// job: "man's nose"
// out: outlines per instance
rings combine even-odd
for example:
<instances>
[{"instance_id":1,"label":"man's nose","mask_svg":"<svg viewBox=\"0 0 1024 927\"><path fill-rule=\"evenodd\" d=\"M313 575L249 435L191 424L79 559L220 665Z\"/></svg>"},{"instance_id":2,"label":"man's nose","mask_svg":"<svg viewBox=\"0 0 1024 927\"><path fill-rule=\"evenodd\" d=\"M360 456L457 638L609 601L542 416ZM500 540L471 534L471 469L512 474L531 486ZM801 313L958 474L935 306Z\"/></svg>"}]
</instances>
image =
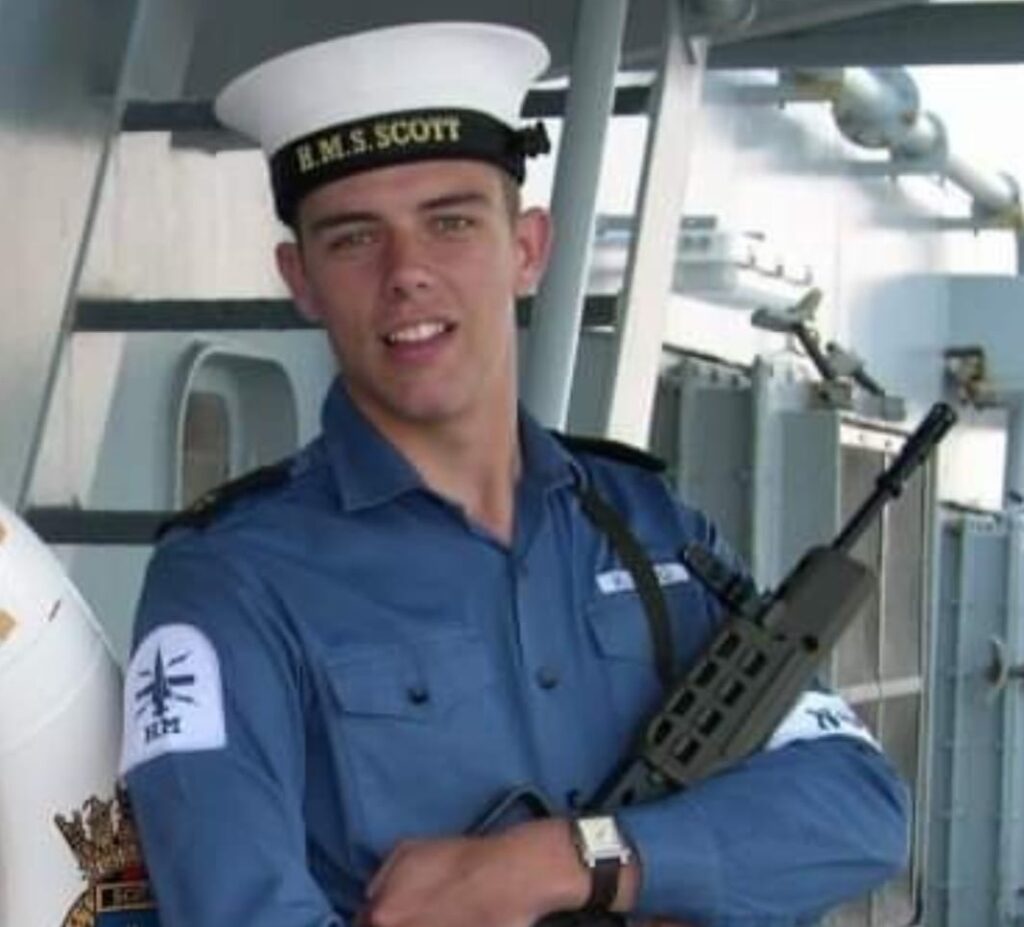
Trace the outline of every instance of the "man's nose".
<instances>
[{"instance_id":1,"label":"man's nose","mask_svg":"<svg viewBox=\"0 0 1024 927\"><path fill-rule=\"evenodd\" d=\"M387 289L392 296L407 296L430 288L434 280L426 244L421 238L412 231L396 230L389 236L387 252Z\"/></svg>"}]
</instances>

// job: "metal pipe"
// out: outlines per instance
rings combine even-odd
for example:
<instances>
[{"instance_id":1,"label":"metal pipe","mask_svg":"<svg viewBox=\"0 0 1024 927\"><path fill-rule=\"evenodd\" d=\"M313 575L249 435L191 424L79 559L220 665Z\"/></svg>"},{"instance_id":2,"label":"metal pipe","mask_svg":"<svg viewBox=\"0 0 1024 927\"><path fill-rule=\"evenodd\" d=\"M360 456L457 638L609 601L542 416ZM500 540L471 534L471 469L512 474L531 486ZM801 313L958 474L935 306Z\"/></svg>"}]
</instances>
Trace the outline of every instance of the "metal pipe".
<instances>
[{"instance_id":1,"label":"metal pipe","mask_svg":"<svg viewBox=\"0 0 1024 927\"><path fill-rule=\"evenodd\" d=\"M987 172L973 166L965 160L953 153L948 153L946 165L946 176L955 184L969 193L977 205L993 213L1004 213L1020 207L1020 191L1014 180L1006 174Z\"/></svg>"},{"instance_id":2,"label":"metal pipe","mask_svg":"<svg viewBox=\"0 0 1024 927\"><path fill-rule=\"evenodd\" d=\"M797 80L780 82L783 87L811 84L823 87L833 102L833 113L840 131L848 140L865 147L887 149L896 161L917 161L946 178L971 196L978 219L991 216L1003 219L1012 227L1024 228L1019 185L1009 175L989 172L975 167L951 151L945 128L939 116L921 110L918 88L909 73L902 69L871 69L849 68L838 74L834 70L800 69L795 72Z\"/></svg>"},{"instance_id":3,"label":"metal pipe","mask_svg":"<svg viewBox=\"0 0 1024 927\"><path fill-rule=\"evenodd\" d=\"M893 153L899 157L909 159L927 159L933 157L941 157L942 153L948 150L945 126L937 116L930 112L922 112L907 131L903 138L893 149Z\"/></svg>"},{"instance_id":4,"label":"metal pipe","mask_svg":"<svg viewBox=\"0 0 1024 927\"><path fill-rule=\"evenodd\" d=\"M840 132L853 143L870 148L896 148L911 130L920 113L920 99L917 86L905 71L890 69L876 69L850 68L842 71L835 85L833 101L833 114ZM835 78L835 72L828 72Z\"/></svg>"},{"instance_id":5,"label":"metal pipe","mask_svg":"<svg viewBox=\"0 0 1024 927\"><path fill-rule=\"evenodd\" d=\"M604 0L596 4L577 1L575 35L565 121L554 185L552 209L557 245L554 259L538 291L530 334L523 399L535 416L548 427L563 428L567 417L595 225L597 191L604 143L612 105L628 0Z\"/></svg>"}]
</instances>

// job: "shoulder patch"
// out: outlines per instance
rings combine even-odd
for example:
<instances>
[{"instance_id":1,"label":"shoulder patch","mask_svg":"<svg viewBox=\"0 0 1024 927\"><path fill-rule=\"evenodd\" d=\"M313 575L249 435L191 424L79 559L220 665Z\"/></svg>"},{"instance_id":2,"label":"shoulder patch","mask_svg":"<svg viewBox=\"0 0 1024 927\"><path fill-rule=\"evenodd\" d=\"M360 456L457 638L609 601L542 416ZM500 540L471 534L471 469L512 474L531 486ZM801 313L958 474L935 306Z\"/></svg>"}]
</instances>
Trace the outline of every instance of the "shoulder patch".
<instances>
[{"instance_id":1,"label":"shoulder patch","mask_svg":"<svg viewBox=\"0 0 1024 927\"><path fill-rule=\"evenodd\" d=\"M219 515L228 510L233 503L246 496L282 485L288 478L291 467L291 459L257 469L207 492L186 509L163 522L157 529L156 538L160 539L173 528L180 527L205 528Z\"/></svg>"},{"instance_id":2,"label":"shoulder patch","mask_svg":"<svg viewBox=\"0 0 1024 927\"><path fill-rule=\"evenodd\" d=\"M227 744L222 681L218 656L209 639L195 626L184 624L171 624L156 628L137 647L125 676L122 750L120 764L121 776L141 764L167 753L192 752L221 749Z\"/></svg>"},{"instance_id":3,"label":"shoulder patch","mask_svg":"<svg viewBox=\"0 0 1024 927\"><path fill-rule=\"evenodd\" d=\"M797 741L807 741L833 736L843 736L858 739L880 750L877 742L863 722L841 696L831 692L807 691L798 700L787 716L782 721L767 742L765 749L772 750Z\"/></svg>"},{"instance_id":4,"label":"shoulder patch","mask_svg":"<svg viewBox=\"0 0 1024 927\"><path fill-rule=\"evenodd\" d=\"M666 471L666 463L648 452L623 443L604 438L569 435L551 432L558 441L572 453L583 453L614 460L618 462L639 467L657 473Z\"/></svg>"}]
</instances>

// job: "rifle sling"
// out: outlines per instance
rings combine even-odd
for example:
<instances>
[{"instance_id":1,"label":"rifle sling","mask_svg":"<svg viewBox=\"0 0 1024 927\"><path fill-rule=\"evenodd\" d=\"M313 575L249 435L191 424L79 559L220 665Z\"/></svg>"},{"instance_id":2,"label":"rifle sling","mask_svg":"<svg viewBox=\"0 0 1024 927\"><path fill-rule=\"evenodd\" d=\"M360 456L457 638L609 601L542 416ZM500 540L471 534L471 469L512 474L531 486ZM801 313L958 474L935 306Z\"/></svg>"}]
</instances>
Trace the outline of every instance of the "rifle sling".
<instances>
[{"instance_id":1,"label":"rifle sling","mask_svg":"<svg viewBox=\"0 0 1024 927\"><path fill-rule=\"evenodd\" d=\"M589 486L577 485L577 491L584 514L608 539L613 549L630 574L640 598L650 634L656 670L663 687L669 691L674 679L674 653L668 609L662 589L648 556L620 514Z\"/></svg>"}]
</instances>

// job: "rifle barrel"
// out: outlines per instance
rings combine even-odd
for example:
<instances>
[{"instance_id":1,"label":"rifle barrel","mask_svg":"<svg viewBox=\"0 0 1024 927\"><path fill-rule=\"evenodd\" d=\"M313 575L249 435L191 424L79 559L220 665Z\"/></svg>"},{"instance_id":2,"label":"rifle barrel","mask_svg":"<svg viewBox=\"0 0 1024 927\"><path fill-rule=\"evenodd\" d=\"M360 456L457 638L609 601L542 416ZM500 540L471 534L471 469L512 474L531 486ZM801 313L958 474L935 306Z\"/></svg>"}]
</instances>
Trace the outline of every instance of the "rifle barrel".
<instances>
[{"instance_id":1,"label":"rifle barrel","mask_svg":"<svg viewBox=\"0 0 1024 927\"><path fill-rule=\"evenodd\" d=\"M897 497L908 479L955 423L957 418L956 413L948 404L940 402L933 405L928 414L915 431L909 436L900 453L885 471L877 478L874 490L848 521L831 545L834 550L849 552L872 520L890 499Z\"/></svg>"}]
</instances>

